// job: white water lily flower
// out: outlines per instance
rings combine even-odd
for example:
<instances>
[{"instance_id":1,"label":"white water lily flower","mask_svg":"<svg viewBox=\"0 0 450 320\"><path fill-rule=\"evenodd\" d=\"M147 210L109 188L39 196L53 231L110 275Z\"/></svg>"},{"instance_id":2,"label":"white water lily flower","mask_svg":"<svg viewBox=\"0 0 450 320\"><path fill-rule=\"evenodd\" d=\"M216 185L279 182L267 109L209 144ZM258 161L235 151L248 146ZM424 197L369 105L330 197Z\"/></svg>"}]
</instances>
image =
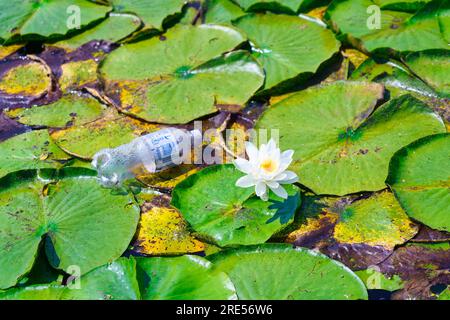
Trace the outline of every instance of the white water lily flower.
<instances>
[{"instance_id":1,"label":"white water lily flower","mask_svg":"<svg viewBox=\"0 0 450 320\"><path fill-rule=\"evenodd\" d=\"M246 152L249 159L238 158L233 161L237 169L247 174L236 181L236 186L246 188L255 186L256 195L266 202L268 199L269 188L278 196L285 199L289 196L281 184L290 184L295 182L299 179L294 172L286 170L292 161L294 150L287 150L281 153L279 147L278 149L275 142L272 138L267 144L262 144L259 150L255 145L249 142L246 143Z\"/></svg>"}]
</instances>

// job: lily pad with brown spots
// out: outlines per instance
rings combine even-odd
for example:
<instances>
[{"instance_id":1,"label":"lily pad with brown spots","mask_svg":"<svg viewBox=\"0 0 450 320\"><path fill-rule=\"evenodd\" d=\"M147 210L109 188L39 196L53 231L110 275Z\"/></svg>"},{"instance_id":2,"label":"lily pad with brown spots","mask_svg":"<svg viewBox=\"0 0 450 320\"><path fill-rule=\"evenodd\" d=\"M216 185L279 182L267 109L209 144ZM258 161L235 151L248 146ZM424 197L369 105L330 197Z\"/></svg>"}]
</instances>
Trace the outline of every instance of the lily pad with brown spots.
<instances>
[{"instance_id":1,"label":"lily pad with brown spots","mask_svg":"<svg viewBox=\"0 0 450 320\"><path fill-rule=\"evenodd\" d=\"M138 197L141 203L141 216L135 241L132 246L132 251L140 254L149 255L177 255L200 252L204 250L204 244L192 236L186 222L179 211L170 205L170 197L166 195L147 195L140 193Z\"/></svg>"}]
</instances>

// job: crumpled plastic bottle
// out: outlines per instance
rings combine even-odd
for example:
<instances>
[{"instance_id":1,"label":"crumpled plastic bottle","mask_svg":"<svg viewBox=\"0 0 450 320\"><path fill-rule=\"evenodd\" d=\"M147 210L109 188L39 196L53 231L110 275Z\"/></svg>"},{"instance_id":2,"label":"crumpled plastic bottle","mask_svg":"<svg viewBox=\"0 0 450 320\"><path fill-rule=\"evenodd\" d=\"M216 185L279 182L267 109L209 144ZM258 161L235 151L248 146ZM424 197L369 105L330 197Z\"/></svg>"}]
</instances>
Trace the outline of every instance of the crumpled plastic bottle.
<instances>
[{"instance_id":1,"label":"crumpled plastic bottle","mask_svg":"<svg viewBox=\"0 0 450 320\"><path fill-rule=\"evenodd\" d=\"M134 178L137 173L146 174L158 172L171 167L181 164L189 155L185 152L191 150L193 146L201 145L202 137L201 132L197 130L188 131L175 128L166 128L137 138L127 144L114 148L103 149L96 153L93 158L92 165L97 171L100 182L103 186L111 188L122 186L124 181Z\"/></svg>"}]
</instances>

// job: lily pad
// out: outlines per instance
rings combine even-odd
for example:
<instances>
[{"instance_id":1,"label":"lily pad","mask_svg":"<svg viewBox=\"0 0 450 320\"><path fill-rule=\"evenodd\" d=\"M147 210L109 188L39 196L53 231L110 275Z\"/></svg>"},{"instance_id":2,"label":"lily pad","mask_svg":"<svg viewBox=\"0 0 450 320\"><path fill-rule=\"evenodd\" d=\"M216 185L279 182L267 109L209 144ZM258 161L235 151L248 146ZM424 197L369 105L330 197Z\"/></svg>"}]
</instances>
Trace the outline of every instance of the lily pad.
<instances>
[{"instance_id":1,"label":"lily pad","mask_svg":"<svg viewBox=\"0 0 450 320\"><path fill-rule=\"evenodd\" d=\"M65 288L61 297L62 300L140 300L140 294L139 287L136 276L136 260L132 257L130 258L120 258L111 263L99 267L82 276L79 280L80 282L80 289L71 288L69 287ZM72 284L77 285L76 282Z\"/></svg>"},{"instance_id":2,"label":"lily pad","mask_svg":"<svg viewBox=\"0 0 450 320\"><path fill-rule=\"evenodd\" d=\"M425 5L427 3L431 1L432 0L374 0L374 4L375 3L383 9L398 11L413 12L415 12Z\"/></svg>"},{"instance_id":3,"label":"lily pad","mask_svg":"<svg viewBox=\"0 0 450 320\"><path fill-rule=\"evenodd\" d=\"M246 0L236 0L234 1L247 11L269 10L278 11L286 11L289 13L295 13L299 10L300 6L305 0Z\"/></svg>"},{"instance_id":4,"label":"lily pad","mask_svg":"<svg viewBox=\"0 0 450 320\"><path fill-rule=\"evenodd\" d=\"M450 79L449 75L450 69L450 51L446 50L426 50L428 51L416 52L408 55L405 59L406 65L416 74L444 97L450 98Z\"/></svg>"},{"instance_id":5,"label":"lily pad","mask_svg":"<svg viewBox=\"0 0 450 320\"><path fill-rule=\"evenodd\" d=\"M0 291L0 300L60 300L63 292L64 292L64 287L57 283L52 283L50 284L39 284L22 287L12 288L8 290L4 291Z\"/></svg>"},{"instance_id":6,"label":"lily pad","mask_svg":"<svg viewBox=\"0 0 450 320\"><path fill-rule=\"evenodd\" d=\"M61 75L58 81L60 86L60 89L64 92L80 88L88 84L93 83L97 81L97 62L93 60L87 59L89 60L84 60L68 62L62 65L61 66Z\"/></svg>"},{"instance_id":7,"label":"lily pad","mask_svg":"<svg viewBox=\"0 0 450 320\"><path fill-rule=\"evenodd\" d=\"M134 15L128 14L110 13L107 19L90 29L82 33L67 39L59 41L50 46L60 47L70 51L74 50L82 45L94 40L102 40L112 42L117 42L131 34L139 28L141 24L140 19Z\"/></svg>"},{"instance_id":8,"label":"lily pad","mask_svg":"<svg viewBox=\"0 0 450 320\"><path fill-rule=\"evenodd\" d=\"M18 44L19 45L0 46L0 60L1 60L16 52L21 48L22 48L22 45Z\"/></svg>"},{"instance_id":9,"label":"lily pad","mask_svg":"<svg viewBox=\"0 0 450 320\"><path fill-rule=\"evenodd\" d=\"M104 148L113 148L130 142L141 135L162 129L162 127L157 125L145 123L116 113L115 110L96 120L88 123L77 125L64 129L52 130L51 135L52 140L62 149L68 153L77 157L88 160L91 159L96 152Z\"/></svg>"},{"instance_id":10,"label":"lily pad","mask_svg":"<svg viewBox=\"0 0 450 320\"><path fill-rule=\"evenodd\" d=\"M328 59L339 50L340 44L335 38L331 31L312 22L295 16L268 14L259 14L257 15L249 15L239 19L235 24L239 28L246 32L252 45L252 54L261 64L264 68L266 73L266 80L264 89L270 89L284 81L291 79L302 73L314 73L323 62Z\"/></svg>"},{"instance_id":11,"label":"lily pad","mask_svg":"<svg viewBox=\"0 0 450 320\"><path fill-rule=\"evenodd\" d=\"M48 105L40 106L34 106L30 108L23 109L15 109L7 111L6 114L20 123L31 126L64 127L68 125L79 124L90 122L101 117L105 110L105 106L92 97L73 94L67 94L57 101Z\"/></svg>"},{"instance_id":12,"label":"lily pad","mask_svg":"<svg viewBox=\"0 0 450 320\"><path fill-rule=\"evenodd\" d=\"M47 130L37 130L18 135L0 143L0 152L2 156L0 159L0 178L12 172L21 170L51 168L58 168L63 164L58 160L66 160L70 158L70 156L66 154L52 142L48 133Z\"/></svg>"},{"instance_id":13,"label":"lily pad","mask_svg":"<svg viewBox=\"0 0 450 320\"><path fill-rule=\"evenodd\" d=\"M220 56L224 52L230 51L246 40L237 30L228 27L215 25L203 25L196 27L179 25L171 29L163 36L123 46L110 54L101 66L100 71L105 82L107 94L117 100L121 111L145 120L162 123L185 123L202 116L216 112L218 107L230 105L241 108L253 94L263 84L264 74L258 64L244 50Z\"/></svg>"},{"instance_id":14,"label":"lily pad","mask_svg":"<svg viewBox=\"0 0 450 320\"><path fill-rule=\"evenodd\" d=\"M139 223L138 230L133 246L133 251L140 254L151 255L171 255L200 252L204 250L204 244L192 236L189 229L180 212L170 205L170 198L166 195L158 195L152 197L141 205L141 218ZM137 196L142 198L141 194Z\"/></svg>"},{"instance_id":15,"label":"lily pad","mask_svg":"<svg viewBox=\"0 0 450 320\"><path fill-rule=\"evenodd\" d=\"M450 205L450 168L449 164L450 150L450 134L439 134L430 137L426 137L409 145L396 153L391 161L390 168L390 172L387 182L391 187L400 203L410 217L438 230L450 231L450 218L448 212Z\"/></svg>"},{"instance_id":16,"label":"lily pad","mask_svg":"<svg viewBox=\"0 0 450 320\"><path fill-rule=\"evenodd\" d=\"M414 14L404 12L385 10L381 10L380 24L380 28L368 25L374 13L367 13L367 8L377 4L376 1L368 0L340 0L334 2L328 7L325 18L330 21L334 28L336 30L350 38L349 41L354 43L358 41L362 41L362 47L368 51L373 51L377 49L386 49L390 48L399 52L416 51L439 48L444 49L448 49L448 45L441 31L439 24L439 18L441 1L431 1Z\"/></svg>"},{"instance_id":17,"label":"lily pad","mask_svg":"<svg viewBox=\"0 0 450 320\"><path fill-rule=\"evenodd\" d=\"M177 13L181 13L182 8L187 1L185 0L111 0L115 12L123 12L137 14L145 24L145 28L152 29L162 29L164 20L168 17Z\"/></svg>"},{"instance_id":18,"label":"lily pad","mask_svg":"<svg viewBox=\"0 0 450 320\"><path fill-rule=\"evenodd\" d=\"M207 257L216 267L229 275L235 286L240 300L329 300L344 300L367 299L367 293L363 283L352 271L340 263L314 251L300 248L295 249L288 245L278 244L263 244L265 245L244 247L223 251Z\"/></svg>"},{"instance_id":19,"label":"lily pad","mask_svg":"<svg viewBox=\"0 0 450 320\"><path fill-rule=\"evenodd\" d=\"M0 195L0 245L2 252L0 259L0 267L2 271L0 278L0 288L7 288L16 284L19 279L31 269L39 245L44 238L47 256L51 265L56 268L66 271L69 266L77 265L82 275L93 269L117 258L124 252L135 232L139 216L139 210L130 196L126 195L112 195L110 191L101 187L94 177L85 176L65 177L57 182L45 185L39 180L32 180L15 179L15 182L3 186Z\"/></svg>"},{"instance_id":20,"label":"lily pad","mask_svg":"<svg viewBox=\"0 0 450 320\"><path fill-rule=\"evenodd\" d=\"M71 283L67 286L63 286L57 283L44 284L40 284L23 287L13 288L0 293L0 300L136 300L140 298L139 287L136 278L136 263L134 259L119 258L119 259L111 263L97 268Z\"/></svg>"},{"instance_id":21,"label":"lily pad","mask_svg":"<svg viewBox=\"0 0 450 320\"><path fill-rule=\"evenodd\" d=\"M377 82L384 85L386 90L388 90L391 98L406 94L410 94L420 99L427 97L437 98L438 94L432 88L409 72L406 66L391 60L376 61L372 58L369 58L360 65L352 74L350 78L352 80L360 80Z\"/></svg>"},{"instance_id":22,"label":"lily pad","mask_svg":"<svg viewBox=\"0 0 450 320\"><path fill-rule=\"evenodd\" d=\"M389 160L395 152L404 146L422 137L436 133L445 132L445 126L440 118L422 102L408 95L390 101L373 112L376 101L382 97L383 89L380 85L373 83L349 82L337 82L312 88L301 91L274 105L265 112L257 123L256 129L280 129L280 149L294 149L293 161L291 168L298 174L300 182L318 194L344 195L361 191L377 191L385 188L385 182L388 172Z\"/></svg>"},{"instance_id":23,"label":"lily pad","mask_svg":"<svg viewBox=\"0 0 450 320\"><path fill-rule=\"evenodd\" d=\"M16 35L27 36L31 35L44 37L64 35L72 30L69 21L71 15L76 14L76 10L71 11L69 8L78 8L80 14L78 26L74 24L73 29L80 28L94 21L104 18L111 8L106 6L97 5L89 1L83 0L50 0L44 1L24 0L14 0L10 1L4 1L0 2L1 19L3 22L0 28L0 39L6 40Z\"/></svg>"},{"instance_id":24,"label":"lily pad","mask_svg":"<svg viewBox=\"0 0 450 320\"><path fill-rule=\"evenodd\" d=\"M31 61L24 64L20 64L10 69L0 77L0 94L34 96L39 97L51 90L51 77L49 68L42 63L35 61Z\"/></svg>"},{"instance_id":25,"label":"lily pad","mask_svg":"<svg viewBox=\"0 0 450 320\"><path fill-rule=\"evenodd\" d=\"M231 24L231 21L236 19L246 14L240 7L233 2L229 0L208 0L206 5L207 9L205 16L205 23L226 24Z\"/></svg>"},{"instance_id":26,"label":"lily pad","mask_svg":"<svg viewBox=\"0 0 450 320\"><path fill-rule=\"evenodd\" d=\"M308 195L303 197L302 205L293 224L275 238L295 245L320 251L328 256L345 264L353 270L361 270L380 263L393 253L395 246L403 244L417 233L418 228L406 215L391 193L385 191L371 195L360 194L343 197L320 197L313 195Z\"/></svg>"},{"instance_id":27,"label":"lily pad","mask_svg":"<svg viewBox=\"0 0 450 320\"><path fill-rule=\"evenodd\" d=\"M206 259L196 256L187 256L171 258L167 257L143 258L137 258L138 268L138 278L141 288L142 298L146 300L237 300L234 285L225 273L217 269Z\"/></svg>"},{"instance_id":28,"label":"lily pad","mask_svg":"<svg viewBox=\"0 0 450 320\"><path fill-rule=\"evenodd\" d=\"M268 201L263 201L254 195L254 188L242 188L235 186L236 181L243 175L232 165L217 165L206 168L184 180L175 187L172 194L172 204L179 209L183 216L201 238L222 246L242 244L246 245L263 243L270 238L273 234L282 229L292 222L295 212L300 204L300 194L298 188L290 185L286 188L289 195L288 199L282 199L271 193Z\"/></svg>"},{"instance_id":29,"label":"lily pad","mask_svg":"<svg viewBox=\"0 0 450 320\"><path fill-rule=\"evenodd\" d=\"M382 246L391 250L397 245L402 244L409 240L417 233L418 229L416 225L410 220L398 203L392 193L385 191L368 198L357 201L346 207L340 214L340 218L334 229L334 238L341 243L363 243L372 246Z\"/></svg>"}]
</instances>

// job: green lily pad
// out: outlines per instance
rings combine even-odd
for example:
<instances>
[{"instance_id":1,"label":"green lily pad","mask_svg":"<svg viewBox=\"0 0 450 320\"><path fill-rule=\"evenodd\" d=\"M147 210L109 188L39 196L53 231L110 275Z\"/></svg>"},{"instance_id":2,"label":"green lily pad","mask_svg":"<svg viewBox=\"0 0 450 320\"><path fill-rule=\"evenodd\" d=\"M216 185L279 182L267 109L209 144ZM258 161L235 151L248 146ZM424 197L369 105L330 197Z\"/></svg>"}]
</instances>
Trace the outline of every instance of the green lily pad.
<instances>
[{"instance_id":1,"label":"green lily pad","mask_svg":"<svg viewBox=\"0 0 450 320\"><path fill-rule=\"evenodd\" d=\"M247 0L236 0L234 1L247 11L263 10L284 11L291 13L295 13L299 10L300 6L305 0Z\"/></svg>"},{"instance_id":2,"label":"green lily pad","mask_svg":"<svg viewBox=\"0 0 450 320\"><path fill-rule=\"evenodd\" d=\"M71 31L69 21L72 15L76 14L75 10L72 11L68 9L78 7L80 12L79 19L80 24L78 28L85 26L94 21L104 18L111 8L106 6L97 5L89 1L83 0L48 0L44 1L24 0L12 0L10 1L4 1L0 2L0 10L1 14L0 18L3 22L0 28L0 39L6 40L16 35L26 36L31 35L44 37L64 35Z\"/></svg>"},{"instance_id":3,"label":"green lily pad","mask_svg":"<svg viewBox=\"0 0 450 320\"><path fill-rule=\"evenodd\" d=\"M252 45L252 54L260 63L264 67L266 74L266 80L264 89L270 89L284 81L291 79L303 73L314 73L323 62L328 59L339 50L340 44L335 38L331 31L312 22L295 16L268 14L259 14L257 15L249 15L239 19L235 24L239 28L246 32Z\"/></svg>"},{"instance_id":4,"label":"green lily pad","mask_svg":"<svg viewBox=\"0 0 450 320\"><path fill-rule=\"evenodd\" d=\"M418 229L408 217L398 203L392 193L385 191L368 198L353 202L341 212L339 220L335 226L333 235L336 240L341 243L363 243L372 246L382 246L388 249L393 250L396 245L402 244L409 240L417 233Z\"/></svg>"},{"instance_id":5,"label":"green lily pad","mask_svg":"<svg viewBox=\"0 0 450 320\"><path fill-rule=\"evenodd\" d=\"M50 135L52 139L58 146L69 154L83 159L90 160L96 152L104 148L113 148L130 142L141 135L162 129L162 127L154 124L145 123L132 118L117 114L113 109L109 112L104 114L104 116L94 121L83 124L73 126L63 129L52 130Z\"/></svg>"},{"instance_id":6,"label":"green lily pad","mask_svg":"<svg viewBox=\"0 0 450 320\"><path fill-rule=\"evenodd\" d=\"M450 98L450 51L446 50L426 50L428 51L416 52L408 55L405 59L405 63L409 68L429 85L446 98Z\"/></svg>"},{"instance_id":7,"label":"green lily pad","mask_svg":"<svg viewBox=\"0 0 450 320\"><path fill-rule=\"evenodd\" d=\"M84 275L80 279L80 289L74 289L66 288L61 297L62 300L136 300L140 299L140 293L136 273L136 260L132 257L130 258L120 258L111 263L97 268ZM76 281L71 284L76 286Z\"/></svg>"},{"instance_id":8,"label":"green lily pad","mask_svg":"<svg viewBox=\"0 0 450 320\"><path fill-rule=\"evenodd\" d=\"M450 168L449 164L450 148L450 134L439 134L430 137L426 137L409 145L403 149L397 152L391 161L390 168L390 172L387 182L391 187L400 203L410 217L423 223L435 229L450 231L450 218L448 212L450 205Z\"/></svg>"},{"instance_id":9,"label":"green lily pad","mask_svg":"<svg viewBox=\"0 0 450 320\"><path fill-rule=\"evenodd\" d=\"M79 267L82 274L117 258L125 251L135 232L139 217L139 208L135 205L132 197L127 195L112 195L110 191L101 187L95 177L83 176L73 176L45 186L41 180L30 180L16 179L11 183L4 185L0 194L0 247L2 251L0 258L0 288L7 288L16 284L19 279L31 269L39 244L45 238L45 249L50 263L53 267L66 271L69 266L75 265Z\"/></svg>"},{"instance_id":10,"label":"green lily pad","mask_svg":"<svg viewBox=\"0 0 450 320\"><path fill-rule=\"evenodd\" d=\"M123 12L137 14L145 24L145 28L152 29L162 29L164 20L168 17L177 13L181 13L182 8L187 1L185 0L112 0L113 7L115 12Z\"/></svg>"},{"instance_id":11,"label":"green lily pad","mask_svg":"<svg viewBox=\"0 0 450 320\"><path fill-rule=\"evenodd\" d=\"M134 15L128 14L110 13L107 19L90 29L71 38L59 41L50 46L60 47L70 51L74 50L82 45L94 40L105 40L111 42L117 42L131 34L139 28L141 23L140 19Z\"/></svg>"},{"instance_id":12,"label":"green lily pad","mask_svg":"<svg viewBox=\"0 0 450 320\"><path fill-rule=\"evenodd\" d=\"M267 241L273 234L282 229L292 222L295 212L300 204L300 194L298 188L291 185L286 186L289 195L288 199L282 199L271 193L268 201L263 201L254 195L254 188L241 188L234 185L243 174L232 165L218 165L208 167L180 182L174 189L172 195L172 205L178 208L184 217L200 237L222 246L243 244L242 245L258 244Z\"/></svg>"},{"instance_id":13,"label":"green lily pad","mask_svg":"<svg viewBox=\"0 0 450 320\"><path fill-rule=\"evenodd\" d=\"M30 61L30 62L22 64L12 68L2 75L0 81L0 93L10 95L17 95L34 96L39 97L51 90L52 79L48 67L41 63L36 61Z\"/></svg>"},{"instance_id":14,"label":"green lily pad","mask_svg":"<svg viewBox=\"0 0 450 320\"><path fill-rule=\"evenodd\" d=\"M441 3L441 9L439 13L438 19L439 21L439 25L443 34L445 40L449 43L450 41L450 5L449 3L445 1Z\"/></svg>"},{"instance_id":15,"label":"green lily pad","mask_svg":"<svg viewBox=\"0 0 450 320\"><path fill-rule=\"evenodd\" d=\"M206 5L207 9L205 16L205 23L226 24L231 24L231 20L232 21L246 14L240 7L233 2L229 0L208 0Z\"/></svg>"},{"instance_id":16,"label":"green lily pad","mask_svg":"<svg viewBox=\"0 0 450 320\"><path fill-rule=\"evenodd\" d=\"M431 1L414 14L404 12L385 10L381 10L380 26L378 30L374 25L373 29L367 26L371 16L375 13L367 14L367 8L377 4L376 1L368 0L339 0L334 2L328 7L325 17L333 25L334 29L347 36L351 42L362 41L362 47L369 51L373 51L377 49L392 49L400 52L425 50L439 48L448 49L448 44L442 33L439 25L440 1Z\"/></svg>"},{"instance_id":17,"label":"green lily pad","mask_svg":"<svg viewBox=\"0 0 450 320\"><path fill-rule=\"evenodd\" d=\"M70 158L70 156L66 154L52 142L48 133L47 130L37 130L18 135L0 143L0 152L2 156L0 159L0 178L12 172L21 170L51 168L59 168L62 164L59 160L66 160Z\"/></svg>"},{"instance_id":18,"label":"green lily pad","mask_svg":"<svg viewBox=\"0 0 450 320\"><path fill-rule=\"evenodd\" d=\"M264 74L258 64L244 50L219 56L223 53L232 50L246 40L241 33L229 27L214 25L201 25L197 27L181 25L171 29L163 36L123 46L110 54L101 66L100 71L106 86L106 92L118 102L121 111L151 122L168 123L185 123L202 116L216 112L221 107L242 107L253 94L263 84Z\"/></svg>"},{"instance_id":19,"label":"green lily pad","mask_svg":"<svg viewBox=\"0 0 450 320\"><path fill-rule=\"evenodd\" d=\"M398 11L413 12L415 12L425 5L427 3L431 1L432 0L374 0L374 4L375 3L383 9Z\"/></svg>"},{"instance_id":20,"label":"green lily pad","mask_svg":"<svg viewBox=\"0 0 450 320\"><path fill-rule=\"evenodd\" d=\"M90 122L101 117L106 107L92 97L82 96L75 94L69 94L64 96L59 100L48 105L40 106L34 106L30 108L9 110L6 113L8 117L13 118L20 123L32 126L61 127L64 127L68 125L79 124Z\"/></svg>"},{"instance_id":21,"label":"green lily pad","mask_svg":"<svg viewBox=\"0 0 450 320\"><path fill-rule=\"evenodd\" d=\"M217 269L207 260L198 256L194 256L186 255L186 256L170 258L169 257L141 258L137 258L138 268L138 278L141 288L142 298L146 300L237 300L234 285L225 273Z\"/></svg>"},{"instance_id":22,"label":"green lily pad","mask_svg":"<svg viewBox=\"0 0 450 320\"><path fill-rule=\"evenodd\" d=\"M0 291L0 300L60 300L65 288L61 285L57 283L53 283L49 284L39 284L22 287L12 288L8 290L4 291Z\"/></svg>"},{"instance_id":23,"label":"green lily pad","mask_svg":"<svg viewBox=\"0 0 450 320\"><path fill-rule=\"evenodd\" d=\"M279 145L282 150L291 149L295 151L291 168L298 174L300 182L318 194L344 195L361 191L374 191L384 189L390 159L395 152L404 146L422 137L436 133L445 132L445 126L440 118L422 102L408 95L390 101L373 112L376 101L382 97L383 89L380 85L374 83L350 82L337 82L312 88L301 91L274 105L265 112L256 124L256 129L280 129Z\"/></svg>"},{"instance_id":24,"label":"green lily pad","mask_svg":"<svg viewBox=\"0 0 450 320\"><path fill-rule=\"evenodd\" d=\"M301 248L294 249L291 245L275 244L263 244L265 245L245 247L223 251L207 257L216 267L229 275L235 286L240 300L342 300L367 299L367 292L361 280L349 269L340 263L314 251Z\"/></svg>"},{"instance_id":25,"label":"green lily pad","mask_svg":"<svg viewBox=\"0 0 450 320\"><path fill-rule=\"evenodd\" d=\"M369 58L360 65L352 74L350 78L352 80L360 80L377 82L384 85L389 92L391 97L398 97L401 95L409 93L417 98L430 97L435 98L439 96L437 94L432 88L409 72L406 67L397 62L389 60L376 62L373 58Z\"/></svg>"},{"instance_id":26,"label":"green lily pad","mask_svg":"<svg viewBox=\"0 0 450 320\"><path fill-rule=\"evenodd\" d=\"M41 284L23 287L13 288L0 293L0 300L136 300L140 298L139 287L136 278L136 261L133 259L120 258L112 263L97 268L78 279L70 283L69 286L63 286L57 283Z\"/></svg>"}]
</instances>

